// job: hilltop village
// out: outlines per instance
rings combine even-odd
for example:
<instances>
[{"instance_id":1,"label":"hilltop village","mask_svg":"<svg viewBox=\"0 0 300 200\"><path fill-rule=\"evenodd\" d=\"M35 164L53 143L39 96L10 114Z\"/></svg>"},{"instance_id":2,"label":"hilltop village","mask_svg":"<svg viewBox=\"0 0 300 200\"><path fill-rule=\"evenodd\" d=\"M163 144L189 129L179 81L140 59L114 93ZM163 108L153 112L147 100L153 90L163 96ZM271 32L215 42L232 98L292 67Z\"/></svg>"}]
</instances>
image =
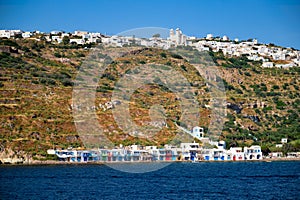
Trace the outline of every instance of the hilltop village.
<instances>
[{"instance_id":1,"label":"hilltop village","mask_svg":"<svg viewBox=\"0 0 300 200\"><path fill-rule=\"evenodd\" d=\"M39 31L29 32L25 32L21 30L0 30L0 38L23 38L36 40L38 41L43 40L54 43L70 43L84 45L84 44L101 43L118 47L133 45L139 45L147 47L158 47L164 49L168 49L175 46L189 46L194 47L199 51L210 51L217 52L222 51L224 55L233 56L246 56L250 60L263 62L262 67L273 68L271 67L284 68L288 68L298 66L300 66L300 51L293 48L286 48L274 45L275 44L261 44L255 39L241 40L240 42L238 38L231 40L228 36L224 35L223 37L214 37L213 34L207 34L207 37L200 38L184 35L178 27L176 30L170 29L169 37L165 39L160 37L160 34L155 34L149 38L138 38L134 36L123 36L119 35L109 36L98 32L76 31L73 33L66 33L62 31L52 31L49 33L43 33Z\"/></svg>"}]
</instances>

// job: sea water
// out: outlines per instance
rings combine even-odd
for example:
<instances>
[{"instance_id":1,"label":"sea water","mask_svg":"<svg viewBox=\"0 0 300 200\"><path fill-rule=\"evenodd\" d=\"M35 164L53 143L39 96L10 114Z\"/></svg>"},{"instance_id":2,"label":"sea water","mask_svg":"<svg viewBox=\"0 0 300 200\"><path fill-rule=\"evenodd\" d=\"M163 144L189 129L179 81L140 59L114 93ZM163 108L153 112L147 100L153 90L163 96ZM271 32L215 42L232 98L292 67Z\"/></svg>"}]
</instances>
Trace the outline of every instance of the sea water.
<instances>
[{"instance_id":1,"label":"sea water","mask_svg":"<svg viewBox=\"0 0 300 200\"><path fill-rule=\"evenodd\" d=\"M105 165L92 165L88 164L78 165L56 165L34 166L0 166L0 199L299 199L300 195L300 161L291 161L289 162L211 162L189 163L173 163L166 167L156 171L147 173L127 173L115 170Z\"/></svg>"}]
</instances>

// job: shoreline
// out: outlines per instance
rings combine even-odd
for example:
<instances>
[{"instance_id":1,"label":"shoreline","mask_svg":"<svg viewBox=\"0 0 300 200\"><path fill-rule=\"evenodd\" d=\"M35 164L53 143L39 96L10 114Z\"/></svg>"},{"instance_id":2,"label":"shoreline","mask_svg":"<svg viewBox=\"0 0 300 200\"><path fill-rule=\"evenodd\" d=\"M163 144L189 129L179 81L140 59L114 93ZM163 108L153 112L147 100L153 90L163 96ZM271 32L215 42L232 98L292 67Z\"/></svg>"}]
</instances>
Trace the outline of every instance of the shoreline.
<instances>
[{"instance_id":1,"label":"shoreline","mask_svg":"<svg viewBox=\"0 0 300 200\"><path fill-rule=\"evenodd\" d=\"M136 164L141 163L139 164L146 163L210 163L217 162L215 163L230 162L265 162L292 161L300 161L300 157L293 158L289 158L283 157L285 158L267 158L259 160L235 160L237 161L229 160L206 160L196 161L194 162L189 160L187 161L182 161L178 160L174 161L119 161L105 162L101 161L79 162L69 162L50 160L44 161L40 161L36 160L32 162L18 163L1 163L0 166L28 166L45 165L49 165L47 166L54 165L101 165L122 164Z\"/></svg>"}]
</instances>

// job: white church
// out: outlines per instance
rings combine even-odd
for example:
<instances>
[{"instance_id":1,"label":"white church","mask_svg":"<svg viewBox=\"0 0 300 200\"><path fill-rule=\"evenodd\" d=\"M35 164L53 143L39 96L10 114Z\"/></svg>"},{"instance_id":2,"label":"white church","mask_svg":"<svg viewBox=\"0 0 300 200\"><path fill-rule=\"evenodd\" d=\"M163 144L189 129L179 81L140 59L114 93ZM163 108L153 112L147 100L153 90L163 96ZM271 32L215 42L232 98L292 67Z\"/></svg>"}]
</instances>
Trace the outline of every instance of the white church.
<instances>
[{"instance_id":1,"label":"white church","mask_svg":"<svg viewBox=\"0 0 300 200\"><path fill-rule=\"evenodd\" d=\"M175 33L173 29L170 29L170 37L168 39L173 42L174 42L176 46L179 45L186 45L187 41L187 36L181 33L183 32L178 28L175 31Z\"/></svg>"}]
</instances>

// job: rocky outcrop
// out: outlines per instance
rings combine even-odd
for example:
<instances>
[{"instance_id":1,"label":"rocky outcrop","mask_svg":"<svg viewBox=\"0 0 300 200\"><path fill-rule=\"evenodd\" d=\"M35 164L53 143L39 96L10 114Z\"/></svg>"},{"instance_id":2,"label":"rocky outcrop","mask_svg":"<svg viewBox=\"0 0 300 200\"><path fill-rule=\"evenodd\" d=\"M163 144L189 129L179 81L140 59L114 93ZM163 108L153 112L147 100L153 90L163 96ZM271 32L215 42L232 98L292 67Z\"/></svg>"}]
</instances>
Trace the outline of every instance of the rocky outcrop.
<instances>
[{"instance_id":1,"label":"rocky outcrop","mask_svg":"<svg viewBox=\"0 0 300 200\"><path fill-rule=\"evenodd\" d=\"M15 152L11 149L4 149L4 147L0 153L0 163L5 164L14 164L29 163L31 158L23 152Z\"/></svg>"},{"instance_id":2,"label":"rocky outcrop","mask_svg":"<svg viewBox=\"0 0 300 200\"><path fill-rule=\"evenodd\" d=\"M234 110L237 114L240 114L243 108L241 108L243 107L233 103L227 103L227 108Z\"/></svg>"}]
</instances>

